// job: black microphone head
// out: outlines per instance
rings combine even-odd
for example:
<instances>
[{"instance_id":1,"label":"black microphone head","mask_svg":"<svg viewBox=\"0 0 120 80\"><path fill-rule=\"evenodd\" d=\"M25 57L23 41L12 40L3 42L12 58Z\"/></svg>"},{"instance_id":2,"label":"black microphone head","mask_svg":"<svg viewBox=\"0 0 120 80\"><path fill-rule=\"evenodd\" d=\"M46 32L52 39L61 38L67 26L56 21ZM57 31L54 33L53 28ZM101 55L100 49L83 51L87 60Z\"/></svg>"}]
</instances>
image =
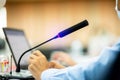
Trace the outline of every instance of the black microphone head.
<instances>
[{"instance_id":1,"label":"black microphone head","mask_svg":"<svg viewBox=\"0 0 120 80\"><path fill-rule=\"evenodd\" d=\"M61 38L73 32L86 26L89 24L87 20L85 20L69 28L64 30L59 33L58 34L57 36Z\"/></svg>"}]
</instances>

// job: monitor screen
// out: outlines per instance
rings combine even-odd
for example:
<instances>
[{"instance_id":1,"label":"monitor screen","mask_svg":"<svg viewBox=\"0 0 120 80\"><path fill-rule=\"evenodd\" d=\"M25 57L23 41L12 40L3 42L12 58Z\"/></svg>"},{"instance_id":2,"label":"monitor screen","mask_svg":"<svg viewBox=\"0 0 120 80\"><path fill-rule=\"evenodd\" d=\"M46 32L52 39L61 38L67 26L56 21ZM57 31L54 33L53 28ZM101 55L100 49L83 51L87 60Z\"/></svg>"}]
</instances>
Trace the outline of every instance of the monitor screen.
<instances>
[{"instance_id":1,"label":"monitor screen","mask_svg":"<svg viewBox=\"0 0 120 80\"><path fill-rule=\"evenodd\" d=\"M16 65L18 62L19 58L23 52L24 52L29 49L30 49L30 46L26 37L23 31L22 30L12 29L4 28L3 30L5 34L6 38L10 48L11 48L11 53L12 51L13 57L14 58ZM32 53L30 52L26 53L22 58L20 64L21 68L27 68L28 64L28 61L29 55Z\"/></svg>"}]
</instances>

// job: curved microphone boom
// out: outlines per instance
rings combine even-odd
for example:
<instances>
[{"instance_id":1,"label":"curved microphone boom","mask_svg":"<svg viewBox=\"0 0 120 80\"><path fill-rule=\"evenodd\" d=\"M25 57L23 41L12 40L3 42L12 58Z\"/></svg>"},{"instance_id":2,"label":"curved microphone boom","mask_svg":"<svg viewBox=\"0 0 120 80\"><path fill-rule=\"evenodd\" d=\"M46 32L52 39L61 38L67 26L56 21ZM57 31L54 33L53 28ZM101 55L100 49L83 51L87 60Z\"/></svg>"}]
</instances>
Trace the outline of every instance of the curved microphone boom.
<instances>
[{"instance_id":1,"label":"curved microphone boom","mask_svg":"<svg viewBox=\"0 0 120 80\"><path fill-rule=\"evenodd\" d=\"M20 72L20 63L21 59L23 56L24 55L28 52L46 43L54 39L61 38L75 31L84 27L88 25L88 21L86 20L83 21L71 27L60 32L54 37L36 46L32 48L31 48L23 53L20 57L18 61L17 68L16 67L16 72Z\"/></svg>"}]
</instances>

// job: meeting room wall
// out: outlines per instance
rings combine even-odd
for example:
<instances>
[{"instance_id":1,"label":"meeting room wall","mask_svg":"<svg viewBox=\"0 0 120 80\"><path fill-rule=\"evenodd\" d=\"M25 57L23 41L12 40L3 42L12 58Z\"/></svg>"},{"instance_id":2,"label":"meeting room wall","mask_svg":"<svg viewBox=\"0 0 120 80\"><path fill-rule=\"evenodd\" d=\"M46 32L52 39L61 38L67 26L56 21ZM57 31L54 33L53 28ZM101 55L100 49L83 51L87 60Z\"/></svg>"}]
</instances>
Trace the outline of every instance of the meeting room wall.
<instances>
[{"instance_id":1,"label":"meeting room wall","mask_svg":"<svg viewBox=\"0 0 120 80\"><path fill-rule=\"evenodd\" d=\"M7 2L6 6L7 10L7 27L15 28L24 30L28 38L31 45L33 46L50 38L57 34L58 32L75 24L82 21L82 20L87 19L89 22L89 26L65 37L66 38L62 39L55 40L45 45L45 46L50 47L55 47L59 46L61 47L65 46L69 46L72 41L80 39L79 40L85 45L87 45L90 38L102 32L103 30L108 33L113 35L118 36L120 35L120 22L115 11L115 1L113 0L74 0L70 1L68 0L56 1L52 1L48 0L50 1L34 2Z\"/></svg>"}]
</instances>

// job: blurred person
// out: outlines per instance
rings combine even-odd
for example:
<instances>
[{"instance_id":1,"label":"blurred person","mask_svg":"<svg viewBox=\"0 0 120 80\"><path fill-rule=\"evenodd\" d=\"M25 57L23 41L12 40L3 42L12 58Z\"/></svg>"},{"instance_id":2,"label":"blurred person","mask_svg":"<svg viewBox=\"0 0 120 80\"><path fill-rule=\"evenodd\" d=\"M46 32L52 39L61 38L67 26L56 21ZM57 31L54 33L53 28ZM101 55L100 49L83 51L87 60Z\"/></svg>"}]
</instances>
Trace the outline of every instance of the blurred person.
<instances>
[{"instance_id":1,"label":"blurred person","mask_svg":"<svg viewBox=\"0 0 120 80\"><path fill-rule=\"evenodd\" d=\"M98 58L99 59L97 59L93 62L92 62L87 65L83 67L83 66L80 65L82 64L77 64L73 66L67 67L65 67L55 62L48 62L45 56L39 51L34 51L32 55L31 53L29 60L29 64L28 68L33 75L33 77L37 80L120 80L120 40L119 38L118 42L111 47L104 48L101 52L101 53ZM119 19L120 17L120 0L116 0L116 9Z\"/></svg>"},{"instance_id":2,"label":"blurred person","mask_svg":"<svg viewBox=\"0 0 120 80\"><path fill-rule=\"evenodd\" d=\"M65 67L61 65L56 63L57 62L48 62L46 58L40 51L35 51L31 56L30 54L30 58L29 60L30 64L28 68L31 72L35 78L37 80L109 80L105 78L111 70L110 71L110 67L114 64L113 63L116 59L117 56L120 56L119 53L120 55L120 40L118 43L111 47L107 48L104 49L101 53L101 54L97 60L92 63L89 64L89 65L82 67L81 64L78 64L74 66L65 68ZM111 79L114 80L118 80L116 79Z\"/></svg>"}]
</instances>

